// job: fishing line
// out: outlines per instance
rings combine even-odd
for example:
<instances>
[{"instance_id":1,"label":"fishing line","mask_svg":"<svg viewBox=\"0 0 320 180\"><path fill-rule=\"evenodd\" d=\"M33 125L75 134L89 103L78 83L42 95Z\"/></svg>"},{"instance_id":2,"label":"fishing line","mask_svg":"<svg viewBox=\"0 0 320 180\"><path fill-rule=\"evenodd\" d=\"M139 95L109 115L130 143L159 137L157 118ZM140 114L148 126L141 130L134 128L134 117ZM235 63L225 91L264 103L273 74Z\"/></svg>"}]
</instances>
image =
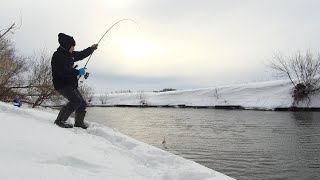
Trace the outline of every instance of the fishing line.
<instances>
[{"instance_id":1,"label":"fishing line","mask_svg":"<svg viewBox=\"0 0 320 180\"><path fill-rule=\"evenodd\" d=\"M135 23L138 27L141 32L141 29L137 22L131 19L127 18L126 19L122 19L113 24L102 36L99 40L97 44L99 44L103 39L108 32L115 26L121 22L126 21L131 21ZM93 52L92 52L87 61L84 67L85 69L87 65L93 54ZM80 75L78 79L82 78L81 77ZM82 83L83 81L84 80L80 81ZM85 74L84 78L86 76ZM88 75L87 76L88 78Z\"/></svg>"}]
</instances>

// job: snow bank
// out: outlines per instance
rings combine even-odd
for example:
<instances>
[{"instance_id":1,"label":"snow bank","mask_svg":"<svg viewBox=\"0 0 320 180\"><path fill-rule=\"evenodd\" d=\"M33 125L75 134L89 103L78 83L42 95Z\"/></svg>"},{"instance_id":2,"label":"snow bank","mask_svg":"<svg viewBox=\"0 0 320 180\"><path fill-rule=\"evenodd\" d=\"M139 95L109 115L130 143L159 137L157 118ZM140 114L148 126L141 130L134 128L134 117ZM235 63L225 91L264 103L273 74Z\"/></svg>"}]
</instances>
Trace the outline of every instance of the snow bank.
<instances>
[{"instance_id":1,"label":"snow bank","mask_svg":"<svg viewBox=\"0 0 320 180\"><path fill-rule=\"evenodd\" d=\"M293 99L290 94L292 90L293 86L289 81L278 80L276 81L272 81L225 86L219 86L210 88L176 91L157 93L153 92L133 93L109 94L105 105L141 105L141 100L145 101L148 105L163 106L169 105L170 106L184 105L189 106L241 106L245 108L270 109L285 107L291 107L292 105ZM320 96L316 94L313 98L309 107L320 107ZM101 105L98 94L93 100L92 105ZM307 107L307 103L300 103L298 107Z\"/></svg>"},{"instance_id":2,"label":"snow bank","mask_svg":"<svg viewBox=\"0 0 320 180\"><path fill-rule=\"evenodd\" d=\"M202 166L194 162L182 158L133 139L109 128L98 124L92 123L87 130L77 128L69 129L59 128L53 124L53 120L56 118L57 112L46 112L42 110L38 110L25 108L18 108L11 105L0 102L0 118L1 122L0 131L0 179L21 180L50 179L55 180L59 179L78 180L103 180L107 179L120 180L152 180L228 180L232 178Z\"/></svg>"}]
</instances>

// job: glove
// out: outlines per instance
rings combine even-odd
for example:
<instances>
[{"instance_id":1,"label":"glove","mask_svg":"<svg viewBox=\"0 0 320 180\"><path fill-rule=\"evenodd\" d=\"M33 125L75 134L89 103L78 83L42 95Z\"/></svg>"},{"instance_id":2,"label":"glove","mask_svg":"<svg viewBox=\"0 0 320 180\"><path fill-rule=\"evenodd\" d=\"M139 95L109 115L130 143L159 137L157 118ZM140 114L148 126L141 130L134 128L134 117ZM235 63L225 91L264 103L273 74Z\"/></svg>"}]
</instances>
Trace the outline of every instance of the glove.
<instances>
[{"instance_id":1,"label":"glove","mask_svg":"<svg viewBox=\"0 0 320 180\"><path fill-rule=\"evenodd\" d=\"M94 44L90 47L94 50L93 51L97 49L98 48L98 44Z\"/></svg>"},{"instance_id":2,"label":"glove","mask_svg":"<svg viewBox=\"0 0 320 180\"><path fill-rule=\"evenodd\" d=\"M79 75L81 76L86 74L86 68L83 68L79 69Z\"/></svg>"}]
</instances>

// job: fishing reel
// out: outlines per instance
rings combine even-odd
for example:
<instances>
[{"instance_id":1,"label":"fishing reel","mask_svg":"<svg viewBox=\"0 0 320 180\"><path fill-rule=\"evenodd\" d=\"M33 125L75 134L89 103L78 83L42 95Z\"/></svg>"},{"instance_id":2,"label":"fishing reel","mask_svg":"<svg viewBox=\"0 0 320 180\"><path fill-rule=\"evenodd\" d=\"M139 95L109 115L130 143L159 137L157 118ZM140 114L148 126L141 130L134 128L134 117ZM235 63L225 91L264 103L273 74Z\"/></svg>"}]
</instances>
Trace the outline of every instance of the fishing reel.
<instances>
[{"instance_id":1,"label":"fishing reel","mask_svg":"<svg viewBox=\"0 0 320 180\"><path fill-rule=\"evenodd\" d=\"M83 84L84 79L87 79L88 78L90 73L86 72L85 75L84 74L82 81L81 79L80 81L81 76L78 77L78 81L79 79L81 84L82 82Z\"/></svg>"},{"instance_id":2,"label":"fishing reel","mask_svg":"<svg viewBox=\"0 0 320 180\"><path fill-rule=\"evenodd\" d=\"M87 79L88 78L90 73L88 72L86 72L83 77L85 78L83 79ZM74 68L77 68L78 66L79 65L75 65ZM78 76L78 80L82 77L80 76L82 75ZM83 80L81 80L80 83L83 83Z\"/></svg>"},{"instance_id":3,"label":"fishing reel","mask_svg":"<svg viewBox=\"0 0 320 180\"><path fill-rule=\"evenodd\" d=\"M90 73L86 72L84 76L84 79L87 79L88 78Z\"/></svg>"}]
</instances>

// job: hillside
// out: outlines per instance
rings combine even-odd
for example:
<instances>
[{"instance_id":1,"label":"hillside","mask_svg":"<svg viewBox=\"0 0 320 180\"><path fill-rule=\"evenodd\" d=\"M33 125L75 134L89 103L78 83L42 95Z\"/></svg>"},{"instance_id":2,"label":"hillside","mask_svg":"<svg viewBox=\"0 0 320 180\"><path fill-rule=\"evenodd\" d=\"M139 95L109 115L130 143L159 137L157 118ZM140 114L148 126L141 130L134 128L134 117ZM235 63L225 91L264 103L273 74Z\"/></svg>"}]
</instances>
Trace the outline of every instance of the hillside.
<instances>
[{"instance_id":1,"label":"hillside","mask_svg":"<svg viewBox=\"0 0 320 180\"><path fill-rule=\"evenodd\" d=\"M184 90L165 92L157 93L159 92L146 92L120 93L108 94L108 96L105 104L102 104L99 99L99 95L96 95L93 100L92 104L97 106L130 105L141 105L143 101L150 106L195 106L193 107L202 106L208 106L212 107L217 106L240 106L249 109L256 109L271 110L277 108L287 108L292 106L293 98L291 97L291 93L293 86L289 81L278 80L276 81L271 81L224 86L220 86L208 88L198 89ZM298 107L320 107L320 95L314 95L309 105L305 102L298 104Z\"/></svg>"}]
</instances>

